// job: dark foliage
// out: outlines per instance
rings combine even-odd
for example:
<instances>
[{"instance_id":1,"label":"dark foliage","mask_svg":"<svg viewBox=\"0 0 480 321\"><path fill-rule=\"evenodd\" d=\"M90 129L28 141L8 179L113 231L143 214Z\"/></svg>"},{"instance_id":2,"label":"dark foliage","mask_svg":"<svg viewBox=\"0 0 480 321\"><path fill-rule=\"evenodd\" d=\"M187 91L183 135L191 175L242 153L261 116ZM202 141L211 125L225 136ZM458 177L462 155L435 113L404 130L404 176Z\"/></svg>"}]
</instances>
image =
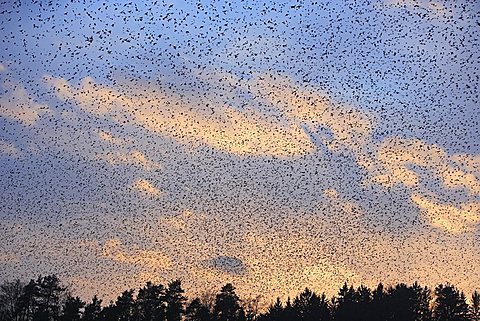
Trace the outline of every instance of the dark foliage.
<instances>
[{"instance_id":1,"label":"dark foliage","mask_svg":"<svg viewBox=\"0 0 480 321\"><path fill-rule=\"evenodd\" d=\"M24 283L20 281L6 282L0 286L0 321L182 321L332 321L473 321L480 321L480 294L476 291L472 294L470 306L466 301L465 295L452 285L438 285L433 292L427 287L423 287L416 283L409 285L401 283L385 288L381 283L373 290L363 285L357 288L345 283L334 298L328 299L325 294L318 294L307 287L291 301L289 297L284 304L279 297L262 313L258 310L259 296L243 300L236 294L234 286L229 283L223 286L215 296L213 301L200 297L187 301L180 280L174 280L166 286L149 282L137 292L133 289L124 291L117 299L104 306L95 295L89 303L84 302L79 298L71 295L54 274Z\"/></svg>"}]
</instances>

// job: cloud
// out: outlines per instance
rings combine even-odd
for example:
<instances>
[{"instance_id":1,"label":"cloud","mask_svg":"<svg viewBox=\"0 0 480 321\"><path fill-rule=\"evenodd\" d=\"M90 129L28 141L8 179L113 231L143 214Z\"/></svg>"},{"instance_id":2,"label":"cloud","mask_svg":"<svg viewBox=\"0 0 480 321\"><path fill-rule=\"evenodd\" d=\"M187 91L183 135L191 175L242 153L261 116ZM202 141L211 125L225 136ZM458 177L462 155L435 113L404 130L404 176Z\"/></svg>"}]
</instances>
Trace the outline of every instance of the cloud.
<instances>
[{"instance_id":1,"label":"cloud","mask_svg":"<svg viewBox=\"0 0 480 321\"><path fill-rule=\"evenodd\" d=\"M416 173L408 167L411 165L416 165L433 169L446 163L446 153L440 148L434 145L428 145L419 140L410 140L397 137L392 137L384 140L379 146L377 154L377 159L388 173L376 176L374 180L379 183L387 186L391 186L396 183L402 183L407 186L413 186L418 184L418 177Z\"/></svg>"},{"instance_id":2,"label":"cloud","mask_svg":"<svg viewBox=\"0 0 480 321\"><path fill-rule=\"evenodd\" d=\"M148 181L145 179L138 179L133 183L132 188L134 189L149 196L158 196L162 194L163 193Z\"/></svg>"},{"instance_id":3,"label":"cloud","mask_svg":"<svg viewBox=\"0 0 480 321\"><path fill-rule=\"evenodd\" d=\"M219 215L195 213L190 210L185 210L177 215L167 218L160 218L163 239L161 243L176 247L180 243L183 255L178 258L178 267L183 270L185 282L195 290L201 289L213 284L233 282L241 295L247 296L254 291L268 298L274 293L282 297L297 295L306 285L318 291L326 291L330 295L337 291L337 287L347 279L353 281L360 280L359 276L347 268L337 259L325 250L325 242L334 243L343 236L336 236L337 230L333 231L320 214L304 220L300 217L278 224L278 228L268 228L254 219L244 220L241 225L249 228L238 228L228 219L223 218ZM345 218L339 217L337 212L330 214L332 221L343 227L343 221L353 224L345 227L348 231L355 230L353 223L358 217L352 216L350 210L352 206L343 207L343 200L338 196L333 202L325 205L326 210L338 206L338 211L344 213ZM158 233L143 237L158 239ZM317 231L309 235L312 230ZM315 230L310 226L316 226ZM353 235L348 241L352 241Z\"/></svg>"},{"instance_id":4,"label":"cloud","mask_svg":"<svg viewBox=\"0 0 480 321\"><path fill-rule=\"evenodd\" d=\"M11 143L4 141L0 139L0 153L3 154L14 157L18 155L19 151L15 145Z\"/></svg>"},{"instance_id":5,"label":"cloud","mask_svg":"<svg viewBox=\"0 0 480 321\"><path fill-rule=\"evenodd\" d=\"M155 95L143 98L128 95L101 85L95 84L92 78L88 77L83 79L78 88L73 88L62 78L47 78L47 83L55 88L58 97L65 100L74 99L83 110L98 116L110 114L113 118L119 121L126 119L136 122L155 132L177 139L185 143L194 140L199 140L216 148L234 153L288 155L302 153L312 148L308 138L299 127L284 126L274 121L270 122L253 110L247 115L227 106L214 106L215 110L208 115L178 101L178 97L170 97ZM121 114L113 115L114 111Z\"/></svg>"},{"instance_id":6,"label":"cloud","mask_svg":"<svg viewBox=\"0 0 480 321\"><path fill-rule=\"evenodd\" d=\"M161 270L170 268L172 264L171 260L164 254L159 251L149 250L145 250L137 249L126 251L122 248L121 243L118 239L111 239L106 241L102 250L103 256L114 260L118 262L131 264L153 269Z\"/></svg>"},{"instance_id":7,"label":"cloud","mask_svg":"<svg viewBox=\"0 0 480 321\"><path fill-rule=\"evenodd\" d=\"M19 121L27 125L32 125L39 119L41 114L49 112L47 105L36 103L33 98L29 96L24 86L11 82L7 82L3 84L6 93L0 98L0 116L6 117L12 119Z\"/></svg>"},{"instance_id":8,"label":"cloud","mask_svg":"<svg viewBox=\"0 0 480 321\"><path fill-rule=\"evenodd\" d=\"M252 98L242 101L233 97L231 102L220 102L212 97L194 94L187 100L180 94L173 91L169 94L151 93L136 96L134 90L127 92L96 83L91 77L84 78L76 89L62 78L46 77L46 83L54 88L58 98L65 100L73 100L85 111L97 116L110 117L121 123L134 122L162 135L171 137L183 143L202 143L238 155L260 155L293 156L305 154L313 151L315 147L303 126L308 126L312 131L316 131L317 126L324 125L331 129L334 134L334 140L327 143L332 147L348 145L351 149L364 143L372 126L372 122L367 115L352 108L334 105L324 96L316 94L314 90L308 91L303 90L290 79L285 77L261 74L250 80L244 81L236 78L238 90L249 90ZM232 90L227 81L216 89L219 96L228 95ZM232 74L226 74L230 78L236 79Z\"/></svg>"},{"instance_id":9,"label":"cloud","mask_svg":"<svg viewBox=\"0 0 480 321\"><path fill-rule=\"evenodd\" d=\"M164 224L180 231L184 231L190 226L195 223L195 220L199 219L199 215L194 214L194 213L189 210L184 210L181 214L171 217L163 217L159 220Z\"/></svg>"},{"instance_id":10,"label":"cloud","mask_svg":"<svg viewBox=\"0 0 480 321\"><path fill-rule=\"evenodd\" d=\"M478 214L478 203L474 201L476 196L480 194L480 166L478 166L478 156L463 154L449 155L446 150L435 144L429 144L419 139L410 139L399 137L388 137L375 147L376 151L366 163L358 162L368 170L370 176L369 180L382 186L391 188L396 184L400 184L408 188L412 200L420 209L425 221L432 226L448 233L465 233L471 231L479 221ZM436 191L449 198L452 203L457 205L444 204L430 200L425 195L434 193L428 189L436 181L443 183ZM455 192L459 190L465 194L462 200Z\"/></svg>"},{"instance_id":11,"label":"cloud","mask_svg":"<svg viewBox=\"0 0 480 321\"><path fill-rule=\"evenodd\" d=\"M116 145L122 145L124 141L125 140L116 137L109 132L102 130L96 130L98 137L102 140L110 143Z\"/></svg>"},{"instance_id":12,"label":"cloud","mask_svg":"<svg viewBox=\"0 0 480 321\"><path fill-rule=\"evenodd\" d=\"M287 121L298 126L305 123L312 131L316 131L318 126L323 125L332 131L333 135L333 140L326 142L329 147L334 148L341 146L347 146L352 149L356 150L366 144L370 138L369 136L374 124L372 116L366 113L351 107L332 103L327 95L317 88L297 85L293 80L288 77L276 74L260 74L252 80L252 84L248 84L250 90L269 103L265 104L276 106Z\"/></svg>"},{"instance_id":13,"label":"cloud","mask_svg":"<svg viewBox=\"0 0 480 321\"><path fill-rule=\"evenodd\" d=\"M300 223L292 226L295 231L288 234L282 231L277 232L259 233L251 231L246 234L246 246L251 254L246 258L246 262L250 268L248 278L242 281L241 287L255 289L269 297L273 292L283 298L296 295L307 286L312 289L319 292L326 292L329 296L335 294L339 285L346 281L353 282L361 282L361 278L356 272L345 267L340 261L325 250L325 242L318 238L298 231L305 227ZM337 243L337 251L344 251L339 248ZM339 242L330 238L330 242ZM320 230L325 229L321 226Z\"/></svg>"},{"instance_id":14,"label":"cloud","mask_svg":"<svg viewBox=\"0 0 480 321\"><path fill-rule=\"evenodd\" d=\"M108 163L113 166L121 165L130 166L135 166L143 169L149 171L149 170L160 169L161 165L150 160L141 152L137 150L135 150L128 153L117 151L109 151L97 156L97 159L105 160ZM137 189L142 190L149 192L153 195L154 187L150 183L144 180L138 180L134 185Z\"/></svg>"},{"instance_id":15,"label":"cloud","mask_svg":"<svg viewBox=\"0 0 480 321\"><path fill-rule=\"evenodd\" d=\"M9 253L0 253L0 263L4 263L2 264L9 263L20 263L20 259L18 255Z\"/></svg>"},{"instance_id":16,"label":"cloud","mask_svg":"<svg viewBox=\"0 0 480 321\"><path fill-rule=\"evenodd\" d=\"M463 187L469 190L473 194L477 195L480 194L480 180L476 178L480 175L480 171L472 172L469 173L456 168L449 167L439 173L439 174L443 181L446 187L451 188L459 188Z\"/></svg>"},{"instance_id":17,"label":"cloud","mask_svg":"<svg viewBox=\"0 0 480 321\"><path fill-rule=\"evenodd\" d=\"M407 139L399 137L391 137L386 139L377 147L376 159L370 161L367 167L373 175L372 180L384 186L390 187L397 183L401 183L409 187L417 186L421 179L429 179L418 169L422 168L427 170L432 174L441 179L445 187L450 189L459 188L466 188L471 194L476 195L480 193L480 180L476 178L480 173L478 169L477 160L478 156L460 155L454 155L450 156L444 149L434 144L428 144L418 139Z\"/></svg>"},{"instance_id":18,"label":"cloud","mask_svg":"<svg viewBox=\"0 0 480 321\"><path fill-rule=\"evenodd\" d=\"M6 64L0 63L0 72L4 72L7 71L7 67L4 65Z\"/></svg>"},{"instance_id":19,"label":"cloud","mask_svg":"<svg viewBox=\"0 0 480 321\"><path fill-rule=\"evenodd\" d=\"M460 206L456 206L447 204L442 204L428 199L417 194L411 196L411 200L419 206L428 222L435 227L451 233L463 233L473 231L474 227L480 222L480 202L472 202L460 204Z\"/></svg>"},{"instance_id":20,"label":"cloud","mask_svg":"<svg viewBox=\"0 0 480 321\"><path fill-rule=\"evenodd\" d=\"M480 155L475 155L461 154L457 154L453 156L452 155L452 160L459 166L465 170L468 171L480 173Z\"/></svg>"},{"instance_id":21,"label":"cloud","mask_svg":"<svg viewBox=\"0 0 480 321\"><path fill-rule=\"evenodd\" d=\"M324 196L328 198L335 199L337 199L339 196L339 194L336 189L332 188L330 189L328 189L324 190Z\"/></svg>"},{"instance_id":22,"label":"cloud","mask_svg":"<svg viewBox=\"0 0 480 321\"><path fill-rule=\"evenodd\" d=\"M333 293L344 280L359 282L370 276L387 281L405 276L412 267L430 284L443 278L430 277L442 262L434 260L456 246L456 241L476 228L475 199L479 194L478 155L450 155L446 149L420 139L390 138L378 143L374 138L392 130L413 135L423 112L423 104L444 106L439 100L473 101L459 92L468 90L458 78L446 82L449 88L432 87L446 95L425 94L441 67L442 51L447 51L460 38L467 46L469 38L450 36L445 42L437 41L442 32L425 33L432 25L411 24L416 14L430 16L424 8L414 9L414 1L392 1L391 16L366 11L377 24L370 24L372 33L354 33L360 22L339 13L343 21L331 21L340 28L332 40L340 45L336 53L295 41L299 32L308 37L307 25L321 24L321 14L299 25L295 17L285 20L284 36L257 36L251 27L245 38L226 40L233 45L194 60L195 65L211 60L211 64L193 68L181 59L147 52L132 43L129 50L143 59L126 68L123 60L112 57L110 68L104 59L89 59L95 46L82 49L70 48L95 64L92 76L78 80L74 74L44 78L64 110L37 131L40 138L12 132L20 140L0 147L12 155L29 140L44 139L36 156L15 163L5 180L8 195L2 201L12 217L24 218L24 210L35 211L32 227L44 216L56 224L60 214L69 220L78 215L89 221L79 237L88 235L104 243L105 238L119 237L99 246L99 257L89 258L78 275L91 274L94 286L104 292L107 283L120 293L122 280L127 288L149 279L162 282L180 276L188 287L204 288L232 279L245 295L257 288L262 295L295 295L306 286ZM45 257L31 260L32 271L44 262L55 262L60 269L79 268L77 263L92 252L82 249L71 255L76 242L49 237L60 232L77 233L78 227L56 228L44 241L25 245L24 232L14 235L22 260L31 254ZM384 128L370 112L333 102L329 95L373 103L364 109L377 106L391 110L390 124L396 128ZM230 66L247 74L243 79L219 67L219 55L235 53L242 59L232 59ZM478 260L478 247L451 251L451 261L460 261L466 253ZM414 47L432 54L425 65L418 61L408 64ZM333 90L327 93L312 85L296 82L304 76ZM428 187L442 189L442 202L426 197ZM421 126L431 141L446 129ZM431 246L428 236L445 234L448 241ZM417 107L420 112L404 125L400 118ZM453 272L478 278L478 264L472 265L471 271ZM419 231L427 236L417 242L402 241ZM64 210L56 201L60 198L78 204ZM123 76L110 78L111 69L129 69ZM360 185L363 174L371 177L371 190ZM390 103L400 100L415 107L398 109ZM282 74L253 71L269 67L286 71ZM60 70L47 63L44 69L72 71L67 60ZM166 163L161 173L138 173L158 168L158 162ZM455 60L467 64L468 49ZM110 213L114 218L102 225L96 223ZM324 52L321 64L308 59ZM294 61L303 51L307 62ZM189 49L180 46L174 50L182 55ZM156 273L162 266L170 266L169 272ZM10 235L4 234L4 244L12 243ZM363 51L355 47L357 41L366 45ZM275 64L264 57L281 57ZM433 1L417 1L428 8ZM336 13L336 6L327 6L330 13ZM150 203L145 196L160 196ZM368 72L359 79L349 77ZM445 137L458 136L462 129ZM432 251L428 261L419 262ZM418 224L418 217L430 225ZM411 25L419 27L405 33ZM43 72L39 69L26 77ZM98 206L92 199L106 204ZM317 37L317 44L326 43Z\"/></svg>"},{"instance_id":23,"label":"cloud","mask_svg":"<svg viewBox=\"0 0 480 321\"><path fill-rule=\"evenodd\" d=\"M377 7L384 8L407 8L411 11L418 11L422 13L427 13L428 17L439 18L444 18L448 16L449 12L445 6L440 3L436 1L428 0L382 0L377 3Z\"/></svg>"},{"instance_id":24,"label":"cloud","mask_svg":"<svg viewBox=\"0 0 480 321\"><path fill-rule=\"evenodd\" d=\"M107 113L116 108L122 109L121 106L122 103L131 103L131 100L127 99L116 92L105 87L97 86L91 77L86 77L82 79L78 88L73 87L63 78L56 78L48 75L44 77L45 83L53 89L57 97L58 97L66 101L69 100L73 100L77 102L83 110L98 116L107 114Z\"/></svg>"}]
</instances>

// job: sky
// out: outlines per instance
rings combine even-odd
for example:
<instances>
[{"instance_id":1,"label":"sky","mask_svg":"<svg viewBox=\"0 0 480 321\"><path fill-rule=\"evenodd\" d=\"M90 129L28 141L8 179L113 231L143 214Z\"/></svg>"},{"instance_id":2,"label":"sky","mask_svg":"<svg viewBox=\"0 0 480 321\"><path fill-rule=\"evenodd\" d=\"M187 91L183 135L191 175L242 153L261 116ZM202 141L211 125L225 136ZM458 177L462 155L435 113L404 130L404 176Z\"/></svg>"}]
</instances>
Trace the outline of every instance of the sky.
<instances>
[{"instance_id":1,"label":"sky","mask_svg":"<svg viewBox=\"0 0 480 321\"><path fill-rule=\"evenodd\" d=\"M332 296L344 282L369 285L419 282L429 286L450 281L468 294L480 287L480 176L479 109L480 3L473 1L374 0L370 1L157 1L153 2L49 1L7 1L0 3L0 206L0 280L27 279L53 273L85 300L97 293L106 303L126 289L141 287L148 281L164 283L180 277L189 296L217 289L231 281L242 297L261 295L267 303L275 297L294 296L306 287Z\"/></svg>"}]
</instances>

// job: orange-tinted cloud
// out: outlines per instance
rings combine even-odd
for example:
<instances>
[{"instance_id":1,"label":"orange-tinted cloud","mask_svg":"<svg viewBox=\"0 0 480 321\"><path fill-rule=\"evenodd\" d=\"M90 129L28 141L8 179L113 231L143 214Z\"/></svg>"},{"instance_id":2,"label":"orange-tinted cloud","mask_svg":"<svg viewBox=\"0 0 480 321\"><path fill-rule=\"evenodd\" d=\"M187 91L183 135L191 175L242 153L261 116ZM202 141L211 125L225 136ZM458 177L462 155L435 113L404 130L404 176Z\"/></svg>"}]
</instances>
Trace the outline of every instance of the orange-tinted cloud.
<instances>
[{"instance_id":1,"label":"orange-tinted cloud","mask_svg":"<svg viewBox=\"0 0 480 321\"><path fill-rule=\"evenodd\" d=\"M442 204L438 202L430 200L417 194L411 196L413 202L419 206L426 220L433 226L452 233L459 233L471 231L473 230L476 224L480 223L480 202L472 202L461 204L460 206L456 206L448 204Z\"/></svg>"},{"instance_id":2,"label":"orange-tinted cloud","mask_svg":"<svg viewBox=\"0 0 480 321\"><path fill-rule=\"evenodd\" d=\"M169 97L155 94L142 98L136 97L96 83L89 77L83 79L79 87L75 88L62 78L46 77L46 82L55 89L58 97L64 100L74 100L84 110L98 116L110 116L118 121L126 120L138 123L153 131L163 135L170 136L183 142L190 142L194 140L199 140L216 148L238 154L269 154L283 156L301 154L313 149L307 135L297 125L285 124L274 119L270 119L252 109L247 112L240 112L228 106L219 106L212 102L204 102L212 105L214 111L207 114L181 101L177 96Z\"/></svg>"},{"instance_id":3,"label":"orange-tinted cloud","mask_svg":"<svg viewBox=\"0 0 480 321\"><path fill-rule=\"evenodd\" d=\"M7 82L2 85L9 91L0 98L0 116L6 117L12 119L19 121L27 125L32 125L39 119L42 114L49 112L49 108L44 104L37 103L27 92L24 86L20 84L16 84L12 82Z\"/></svg>"},{"instance_id":4,"label":"orange-tinted cloud","mask_svg":"<svg viewBox=\"0 0 480 321\"><path fill-rule=\"evenodd\" d=\"M120 165L130 166L134 166L142 168L146 170L160 169L161 165L150 160L141 152L137 150L135 150L127 153L118 151L106 152L102 154L97 156L97 159L105 160L108 163L113 166ZM136 187L144 190L148 189L152 192L152 186L147 187L147 183L143 182L137 183L141 184Z\"/></svg>"},{"instance_id":5,"label":"orange-tinted cloud","mask_svg":"<svg viewBox=\"0 0 480 321\"><path fill-rule=\"evenodd\" d=\"M136 249L127 251L122 248L121 242L117 239L111 239L106 241L103 248L103 256L114 260L123 263L127 263L131 264L154 269L169 269L173 263L171 261L166 255L159 251Z\"/></svg>"},{"instance_id":6,"label":"orange-tinted cloud","mask_svg":"<svg viewBox=\"0 0 480 321\"><path fill-rule=\"evenodd\" d=\"M296 125L306 124L310 127L312 131L316 131L317 126L322 125L330 129L334 136L332 141L326 142L329 147L335 148L341 146L347 146L352 149L356 150L360 148L368 142L370 133L374 124L372 117L366 113L354 108L347 106L335 104L324 94L317 88L310 87L310 88L297 85L291 78L276 74L258 74L247 87L254 92L258 97L267 101L267 105L273 105L280 111L282 116L288 121Z\"/></svg>"},{"instance_id":7,"label":"orange-tinted cloud","mask_svg":"<svg viewBox=\"0 0 480 321\"><path fill-rule=\"evenodd\" d=\"M450 189L457 188L466 188L471 194L476 195L480 193L480 180L476 178L480 173L475 165L475 156L470 156L450 155L442 148L434 144L428 144L418 139L406 139L398 137L392 137L384 140L378 147L375 160L371 161L371 165L378 161L379 166L371 166L373 176L372 180L385 186L391 186L397 183L401 183L410 187L416 186L421 178L421 173L415 170L415 166L426 169L432 174L438 177L442 180L445 187ZM461 166L462 160L471 166Z\"/></svg>"},{"instance_id":8,"label":"orange-tinted cloud","mask_svg":"<svg viewBox=\"0 0 480 321\"><path fill-rule=\"evenodd\" d=\"M163 193L160 190L155 187L152 183L145 179L140 178L135 181L132 186L133 189L139 191L139 192L149 196L159 196Z\"/></svg>"},{"instance_id":9,"label":"orange-tinted cloud","mask_svg":"<svg viewBox=\"0 0 480 321\"><path fill-rule=\"evenodd\" d=\"M96 130L97 134L101 140L111 143L115 145L122 145L124 142L124 140L116 137L109 132L102 130Z\"/></svg>"},{"instance_id":10,"label":"orange-tinted cloud","mask_svg":"<svg viewBox=\"0 0 480 321\"><path fill-rule=\"evenodd\" d=\"M19 263L20 261L20 259L18 255L10 253L0 253L0 263Z\"/></svg>"},{"instance_id":11,"label":"orange-tinted cloud","mask_svg":"<svg viewBox=\"0 0 480 321\"><path fill-rule=\"evenodd\" d=\"M401 183L412 196L406 200L413 213L417 207L423 220L428 226L421 227L449 236L460 237L472 231L478 222L478 206L472 201L441 203L423 196L429 194L421 184L424 180L439 179L446 190L464 189L473 197L478 194L478 157L470 155L451 155L442 147L417 139L390 137L379 143L373 141L371 133L375 125L372 115L346 106L335 105L316 89L299 85L287 77L259 74L248 80L240 80L231 74L218 75L218 82L248 90L252 97L244 101L245 105L221 103L212 99L195 97L189 102L175 94L147 92L141 95L125 86L111 87L97 83L91 78L84 78L79 86L73 86L60 77L48 80L57 91L58 98L74 102L84 111L99 117L110 118L120 123L136 124L146 130L171 138L188 147L203 144L235 155L258 155L297 156L309 153L316 157L314 144L304 128L315 132L318 125L331 131L330 137L321 141L333 152L348 149L374 182L386 187ZM269 228L245 218L242 228L233 227L233 223L211 213L205 214L185 210L176 215L164 214L146 231L139 223L131 222L127 229L137 231L143 241L161 245L166 257L175 257L175 262L171 262L171 277L182 277L190 288L206 288L210 284L235 283L242 294L247 294L253 289L266 295L295 295L306 286L333 294L345 280L357 283L383 281L377 276L370 276L369 269L385 271L385 280L405 281L404 266L411 266L419 280L431 283L440 280L437 272L421 271L428 264L420 258L418 264L402 253L404 247L411 243L419 252L423 251L421 241L398 239L388 233L368 230L360 222L364 214L360 206L342 197L341 189L322 186L323 196L310 209L308 221L282 204L278 208L295 219L283 222L288 233L277 226ZM153 271L164 263L148 264L156 258L155 252L141 253L138 249L126 250L114 239L105 244L104 255L120 265L145 267L137 277L143 281L153 277L164 283L165 275L160 276ZM119 149L106 154L111 165L130 164L147 169L152 167L147 156L135 148L121 149L123 138L103 131L98 134L101 140ZM230 273L214 264L201 264L219 257L234 258L243 264L248 273ZM133 189L146 195L157 196L162 193L151 180L140 178L131 185ZM431 247L436 256L442 253L441 247ZM452 257L460 259L462 251L452 251ZM218 84L217 89L222 92L226 89ZM399 213L390 213L392 221ZM354 265L361 260L364 268ZM233 239L231 230L237 233Z\"/></svg>"},{"instance_id":12,"label":"orange-tinted cloud","mask_svg":"<svg viewBox=\"0 0 480 321\"><path fill-rule=\"evenodd\" d=\"M46 83L53 88L60 99L73 100L84 110L95 115L111 117L120 122L134 122L160 134L172 137L184 143L199 141L221 150L240 155L250 154L259 155L294 156L314 151L314 145L302 126L307 126L314 132L319 125L324 125L332 130L334 137L332 141L326 142L330 147L347 146L352 149L360 148L366 141L372 126L372 121L369 116L353 108L334 105L323 95L317 94L313 89L305 90L288 78L266 74L261 74L247 82L236 79L240 88L247 88L256 96L240 109L228 104L215 101L207 97L193 97L191 101L186 101L174 93L167 95L152 92L138 97L127 92L96 83L90 76L82 80L79 87L75 88L62 78L45 77ZM224 85L217 90L227 92L231 89ZM231 79L235 76L228 74Z\"/></svg>"}]
</instances>

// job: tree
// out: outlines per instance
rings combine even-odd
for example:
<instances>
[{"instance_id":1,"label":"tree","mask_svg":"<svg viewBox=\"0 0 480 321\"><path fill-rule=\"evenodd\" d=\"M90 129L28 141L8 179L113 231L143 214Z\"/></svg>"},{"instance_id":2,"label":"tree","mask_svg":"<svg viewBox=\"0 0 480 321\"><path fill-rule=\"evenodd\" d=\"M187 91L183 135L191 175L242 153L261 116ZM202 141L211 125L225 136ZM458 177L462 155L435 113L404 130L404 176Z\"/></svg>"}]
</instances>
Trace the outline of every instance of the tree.
<instances>
[{"instance_id":1,"label":"tree","mask_svg":"<svg viewBox=\"0 0 480 321\"><path fill-rule=\"evenodd\" d=\"M60 281L56 275L49 275L44 277L39 277L36 282L35 292L36 300L37 310L34 316L33 320L38 321L43 321L58 320L60 314L61 308L61 304L62 296L67 288L61 287Z\"/></svg>"},{"instance_id":2,"label":"tree","mask_svg":"<svg viewBox=\"0 0 480 321\"><path fill-rule=\"evenodd\" d=\"M353 287L354 286L350 286L345 282L341 289L340 287L337 299L335 301L335 308L334 310L335 320L342 321L351 321L359 319L357 300L357 293Z\"/></svg>"},{"instance_id":3,"label":"tree","mask_svg":"<svg viewBox=\"0 0 480 321\"><path fill-rule=\"evenodd\" d=\"M295 320L296 316L296 313L291 303L290 297L288 297L286 302L285 305L283 316L282 315L281 321L284 321Z\"/></svg>"},{"instance_id":4,"label":"tree","mask_svg":"<svg viewBox=\"0 0 480 321\"><path fill-rule=\"evenodd\" d=\"M259 305L261 298L260 294L255 297L250 297L241 301L243 310L245 311L245 315L246 321L255 321L259 314Z\"/></svg>"},{"instance_id":5,"label":"tree","mask_svg":"<svg viewBox=\"0 0 480 321\"><path fill-rule=\"evenodd\" d=\"M437 321L468 321L468 306L466 302L465 297L463 293L458 291L454 286L448 284L444 285L441 284L436 287L435 291L434 318Z\"/></svg>"},{"instance_id":6,"label":"tree","mask_svg":"<svg viewBox=\"0 0 480 321\"><path fill-rule=\"evenodd\" d=\"M165 295L166 309L166 321L180 321L184 313L185 303L187 299L184 295L184 291L181 287L181 280L176 280L168 283L168 288Z\"/></svg>"},{"instance_id":7,"label":"tree","mask_svg":"<svg viewBox=\"0 0 480 321\"><path fill-rule=\"evenodd\" d=\"M32 279L23 289L22 293L18 300L18 315L19 320L45 321L58 320L59 318L66 288L62 287L58 278L54 275L44 276L46 277L39 276L36 281Z\"/></svg>"},{"instance_id":8,"label":"tree","mask_svg":"<svg viewBox=\"0 0 480 321\"><path fill-rule=\"evenodd\" d=\"M214 307L217 293L216 294L216 290L212 289L208 289L210 290L205 290L201 292L198 298L199 298L202 305L206 306L211 314L213 314Z\"/></svg>"},{"instance_id":9,"label":"tree","mask_svg":"<svg viewBox=\"0 0 480 321\"><path fill-rule=\"evenodd\" d=\"M117 299L116 302L110 302L109 306L103 308L99 318L103 321L133 321L134 300L133 295L134 289L124 291Z\"/></svg>"},{"instance_id":10,"label":"tree","mask_svg":"<svg viewBox=\"0 0 480 321\"><path fill-rule=\"evenodd\" d=\"M370 321L383 321L388 319L388 314L389 312L386 305L386 301L387 293L385 292L383 284L379 283L376 288L376 289L372 291L372 299L371 303L369 307L370 313Z\"/></svg>"},{"instance_id":11,"label":"tree","mask_svg":"<svg viewBox=\"0 0 480 321\"><path fill-rule=\"evenodd\" d=\"M24 288L22 294L19 299L19 310L20 320L32 320L38 309L37 298L37 284L32 278Z\"/></svg>"},{"instance_id":12,"label":"tree","mask_svg":"<svg viewBox=\"0 0 480 321\"><path fill-rule=\"evenodd\" d=\"M62 314L60 318L61 321L79 321L81 318L81 309L85 307L85 302L84 302L78 297L74 297L69 295L66 299L64 304Z\"/></svg>"},{"instance_id":13,"label":"tree","mask_svg":"<svg viewBox=\"0 0 480 321\"><path fill-rule=\"evenodd\" d=\"M422 288L416 283L412 286L408 286L405 284L401 283L389 289L386 303L389 317L392 320L402 320L423 321L427 321L431 319L431 316L429 308L430 296L430 292L428 288Z\"/></svg>"},{"instance_id":14,"label":"tree","mask_svg":"<svg viewBox=\"0 0 480 321\"><path fill-rule=\"evenodd\" d=\"M319 320L324 321L331 319L330 311L325 294L319 296L308 288L304 288L306 289L301 293L294 299L292 307L296 313L298 320L309 321Z\"/></svg>"},{"instance_id":15,"label":"tree","mask_svg":"<svg viewBox=\"0 0 480 321\"><path fill-rule=\"evenodd\" d=\"M144 321L165 320L165 289L163 285L155 285L151 282L147 282L146 286L139 290L135 304L134 313L134 321Z\"/></svg>"},{"instance_id":16,"label":"tree","mask_svg":"<svg viewBox=\"0 0 480 321\"><path fill-rule=\"evenodd\" d=\"M277 321L275 320L280 320L282 316L284 313L284 308L279 297L278 296L275 302L276 303L271 304L268 309L266 315L266 320Z\"/></svg>"},{"instance_id":17,"label":"tree","mask_svg":"<svg viewBox=\"0 0 480 321\"><path fill-rule=\"evenodd\" d=\"M113 301L110 301L109 305L104 307L101 311L99 318L99 320L104 321L118 321L119 319L118 313L118 309Z\"/></svg>"},{"instance_id":18,"label":"tree","mask_svg":"<svg viewBox=\"0 0 480 321\"><path fill-rule=\"evenodd\" d=\"M214 307L214 315L217 321L245 321L245 316L244 311L240 305L240 301L239 298L235 292L235 289L232 284L229 283L223 286L219 294L217 294Z\"/></svg>"},{"instance_id":19,"label":"tree","mask_svg":"<svg viewBox=\"0 0 480 321\"><path fill-rule=\"evenodd\" d=\"M432 314L430 309L431 293L430 289L426 286L422 288L416 281L411 287L414 294L414 300L413 307L415 319L413 320L420 321L430 321L432 318Z\"/></svg>"},{"instance_id":20,"label":"tree","mask_svg":"<svg viewBox=\"0 0 480 321\"><path fill-rule=\"evenodd\" d=\"M92 298L92 302L86 305L85 304L84 314L82 320L83 321L94 321L99 320L102 308L101 307L102 300L99 300L96 295Z\"/></svg>"},{"instance_id":21,"label":"tree","mask_svg":"<svg viewBox=\"0 0 480 321\"><path fill-rule=\"evenodd\" d=\"M132 319L134 304L134 299L133 295L134 291L133 289L129 289L131 290L124 291L121 296L118 297L116 302L115 305L117 309L117 311L118 321L131 321Z\"/></svg>"},{"instance_id":22,"label":"tree","mask_svg":"<svg viewBox=\"0 0 480 321\"><path fill-rule=\"evenodd\" d=\"M356 319L359 320L370 320L372 319L371 315L372 313L371 308L371 304L373 299L371 290L367 287L363 285L362 285L357 289L356 294L357 315Z\"/></svg>"},{"instance_id":23,"label":"tree","mask_svg":"<svg viewBox=\"0 0 480 321\"><path fill-rule=\"evenodd\" d=\"M25 285L19 280L11 282L4 282L0 287L0 321L16 321L20 319L20 299L22 296Z\"/></svg>"},{"instance_id":24,"label":"tree","mask_svg":"<svg viewBox=\"0 0 480 321\"><path fill-rule=\"evenodd\" d=\"M185 320L188 321L210 321L212 318L209 309L206 305L203 304L199 298L196 298L190 302L186 308L185 315Z\"/></svg>"},{"instance_id":25,"label":"tree","mask_svg":"<svg viewBox=\"0 0 480 321\"><path fill-rule=\"evenodd\" d=\"M473 294L472 295L471 301L472 301L469 312L470 312L470 317L472 321L480 321L480 294L475 290Z\"/></svg>"}]
</instances>

